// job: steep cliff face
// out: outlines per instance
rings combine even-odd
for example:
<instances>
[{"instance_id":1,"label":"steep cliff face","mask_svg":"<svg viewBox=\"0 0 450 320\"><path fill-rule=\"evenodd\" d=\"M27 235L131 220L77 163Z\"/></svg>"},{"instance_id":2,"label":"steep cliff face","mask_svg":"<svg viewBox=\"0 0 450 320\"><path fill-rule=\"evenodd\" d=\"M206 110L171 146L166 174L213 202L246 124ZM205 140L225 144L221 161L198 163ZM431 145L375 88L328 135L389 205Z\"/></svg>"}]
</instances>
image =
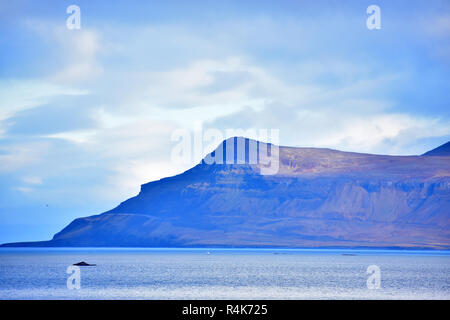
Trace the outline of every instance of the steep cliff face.
<instances>
[{"instance_id":1,"label":"steep cliff face","mask_svg":"<svg viewBox=\"0 0 450 320\"><path fill-rule=\"evenodd\" d=\"M260 164L200 164L180 175L142 185L140 193L111 210L100 215L76 219L49 241L32 243L27 245L72 246L222 246L255 247L271 246L282 247L396 247L419 248L450 248L450 156L385 156L343 152L326 149L279 147L279 169L276 175L260 175ZM229 139L218 147L226 149L226 143L236 143L238 139Z\"/></svg>"}]
</instances>

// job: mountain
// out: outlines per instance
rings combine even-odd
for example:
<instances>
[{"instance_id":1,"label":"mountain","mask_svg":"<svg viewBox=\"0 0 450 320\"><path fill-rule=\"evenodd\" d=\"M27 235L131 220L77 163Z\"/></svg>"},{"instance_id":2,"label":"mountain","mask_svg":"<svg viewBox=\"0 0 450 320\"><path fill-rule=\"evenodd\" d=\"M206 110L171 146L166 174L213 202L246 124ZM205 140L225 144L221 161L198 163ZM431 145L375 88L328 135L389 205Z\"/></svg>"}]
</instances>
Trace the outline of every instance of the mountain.
<instances>
[{"instance_id":1,"label":"mountain","mask_svg":"<svg viewBox=\"0 0 450 320\"><path fill-rule=\"evenodd\" d=\"M6 244L3 246L108 246L153 247L360 247L450 249L450 156L389 156L337 151L332 149L280 147L242 138L232 138L225 141L199 164L181 174L142 185L139 194L123 202L115 208L102 214L76 219L48 241ZM278 168L276 174L262 174L263 160L272 157ZM267 149L256 163L252 162L255 143L258 152ZM218 159L232 158L232 163L210 162L211 157ZM245 145L244 155L236 152L238 142Z\"/></svg>"},{"instance_id":2,"label":"mountain","mask_svg":"<svg viewBox=\"0 0 450 320\"><path fill-rule=\"evenodd\" d=\"M450 156L450 141L438 147L423 154L425 156Z\"/></svg>"}]
</instances>

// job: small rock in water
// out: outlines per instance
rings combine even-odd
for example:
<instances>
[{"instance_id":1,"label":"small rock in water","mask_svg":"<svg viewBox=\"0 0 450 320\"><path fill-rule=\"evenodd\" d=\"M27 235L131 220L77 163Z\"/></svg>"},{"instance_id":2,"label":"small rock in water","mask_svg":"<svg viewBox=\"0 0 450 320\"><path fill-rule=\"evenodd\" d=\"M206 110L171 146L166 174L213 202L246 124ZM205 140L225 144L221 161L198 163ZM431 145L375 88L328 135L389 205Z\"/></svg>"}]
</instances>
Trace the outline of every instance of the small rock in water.
<instances>
[{"instance_id":1,"label":"small rock in water","mask_svg":"<svg viewBox=\"0 0 450 320\"><path fill-rule=\"evenodd\" d=\"M97 264L89 264L83 261L79 262L72 265L79 266L94 266Z\"/></svg>"}]
</instances>

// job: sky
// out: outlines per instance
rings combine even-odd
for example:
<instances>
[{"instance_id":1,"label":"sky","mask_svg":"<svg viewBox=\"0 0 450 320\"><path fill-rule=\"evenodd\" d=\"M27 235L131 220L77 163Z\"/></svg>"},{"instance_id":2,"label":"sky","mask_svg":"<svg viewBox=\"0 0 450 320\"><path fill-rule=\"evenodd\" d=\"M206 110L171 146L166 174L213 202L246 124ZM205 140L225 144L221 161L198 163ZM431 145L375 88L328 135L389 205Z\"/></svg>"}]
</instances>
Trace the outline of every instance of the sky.
<instances>
[{"instance_id":1,"label":"sky","mask_svg":"<svg viewBox=\"0 0 450 320\"><path fill-rule=\"evenodd\" d=\"M301 147L325 147L348 151L401 155L421 154L450 140L450 1L223 1L48 1L0 0L0 243L49 239L75 218L102 213L139 192L141 184L183 172L194 165L172 163L171 154L174 147L173 133L180 129L192 132L200 129L278 129L280 144ZM380 7L381 28L369 30L366 25L368 6L373 4ZM71 4L80 7L80 29L67 29L66 22L70 15L66 10Z\"/></svg>"}]
</instances>

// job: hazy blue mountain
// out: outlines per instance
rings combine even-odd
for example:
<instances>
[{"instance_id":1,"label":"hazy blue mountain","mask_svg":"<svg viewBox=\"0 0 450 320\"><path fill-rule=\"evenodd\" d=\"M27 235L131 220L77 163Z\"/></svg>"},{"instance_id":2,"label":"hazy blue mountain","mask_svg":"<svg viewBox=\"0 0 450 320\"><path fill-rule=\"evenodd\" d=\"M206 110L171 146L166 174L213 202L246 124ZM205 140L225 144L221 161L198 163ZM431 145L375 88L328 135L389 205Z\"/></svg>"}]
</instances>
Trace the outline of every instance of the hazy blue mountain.
<instances>
[{"instance_id":1,"label":"hazy blue mountain","mask_svg":"<svg viewBox=\"0 0 450 320\"><path fill-rule=\"evenodd\" d=\"M425 156L450 156L450 141L438 147L423 154Z\"/></svg>"},{"instance_id":2,"label":"hazy blue mountain","mask_svg":"<svg viewBox=\"0 0 450 320\"><path fill-rule=\"evenodd\" d=\"M343 152L332 149L279 147L279 172L274 175L260 175L261 164L249 164L249 140L245 139L246 151L244 164L200 164L181 174L142 185L138 195L123 202L115 208L102 214L76 219L48 241L6 244L10 246L135 246L168 247L230 246L237 247L371 247L450 248L450 156L390 156ZM226 145L243 138L232 138L223 142L213 154L224 149Z\"/></svg>"}]
</instances>

